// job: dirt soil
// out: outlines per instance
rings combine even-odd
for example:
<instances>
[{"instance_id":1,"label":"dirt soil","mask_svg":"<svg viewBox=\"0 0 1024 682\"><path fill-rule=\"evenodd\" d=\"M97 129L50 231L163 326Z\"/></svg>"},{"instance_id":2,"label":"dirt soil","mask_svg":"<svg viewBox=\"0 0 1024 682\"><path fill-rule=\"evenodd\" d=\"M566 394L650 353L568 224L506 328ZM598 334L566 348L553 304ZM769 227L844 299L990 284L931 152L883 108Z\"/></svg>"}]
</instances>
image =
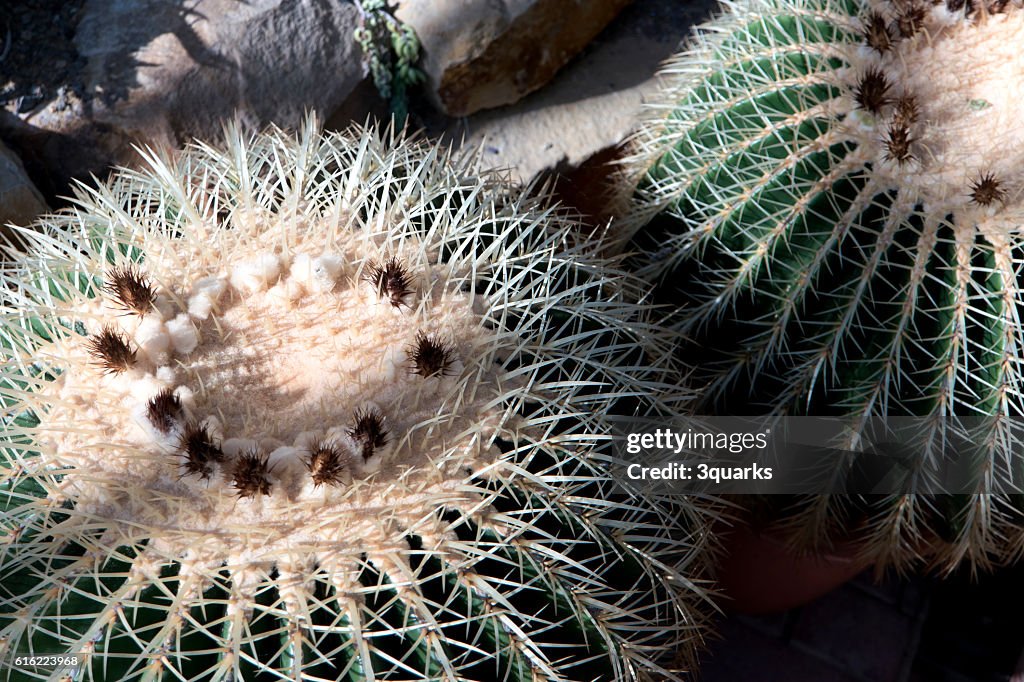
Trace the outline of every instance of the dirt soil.
<instances>
[{"instance_id":1,"label":"dirt soil","mask_svg":"<svg viewBox=\"0 0 1024 682\"><path fill-rule=\"evenodd\" d=\"M79 55L73 40L80 12L85 0L12 0L12 7L0 13L0 35L0 107L19 115L25 115L48 102L56 100L58 109L69 104L71 98L81 98L83 90L82 73L86 61Z\"/></svg>"}]
</instances>

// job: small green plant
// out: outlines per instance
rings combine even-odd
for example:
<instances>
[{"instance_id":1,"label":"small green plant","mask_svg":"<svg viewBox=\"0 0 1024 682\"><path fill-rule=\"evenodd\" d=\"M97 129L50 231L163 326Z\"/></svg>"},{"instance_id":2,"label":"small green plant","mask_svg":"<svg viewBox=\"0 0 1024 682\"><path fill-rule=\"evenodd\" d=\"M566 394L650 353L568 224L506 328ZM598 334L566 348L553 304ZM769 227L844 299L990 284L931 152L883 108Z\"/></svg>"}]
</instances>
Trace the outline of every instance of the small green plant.
<instances>
[{"instance_id":1,"label":"small green plant","mask_svg":"<svg viewBox=\"0 0 1024 682\"><path fill-rule=\"evenodd\" d=\"M80 192L75 209L20 233L30 246L4 270L1 389L5 437L0 475L4 543L0 546L0 666L6 679L22 679L16 657L47 651L83 655L76 679L617 680L675 679L701 633L699 572L705 535L696 508L653 499L610 478L610 413L669 413L687 396L674 387L665 336L635 301L640 285L594 254L600 243L574 236L572 223L537 198L470 170L472 160L367 128L326 136L309 124L297 138L273 131L249 139L234 131L224 151L199 144L170 161L147 154L148 169L121 172L106 186Z\"/></svg>"},{"instance_id":2,"label":"small green plant","mask_svg":"<svg viewBox=\"0 0 1024 682\"><path fill-rule=\"evenodd\" d=\"M927 559L952 567L965 558L980 566L1021 553L1021 515L1012 495L994 493L995 471L1017 466L1022 449L1013 421L1024 415L1020 275L1024 221L1024 73L1019 46L1024 33L1024 12L1017 3L955 0L753 0L730 3L664 71L665 87L625 164L633 194L625 214L640 270L659 283L660 295L678 308L677 329L687 338L680 351L703 391L699 413L847 415L855 426L877 416L928 416L919 438L925 469L937 465L930 455L969 417L982 421L974 494L930 497L910 495L866 502L866 552L877 561L901 566ZM842 517L846 499L834 496L802 506L792 525L815 537Z\"/></svg>"},{"instance_id":3,"label":"small green plant","mask_svg":"<svg viewBox=\"0 0 1024 682\"><path fill-rule=\"evenodd\" d=\"M425 81L425 74L415 65L420 57L420 43L412 28L396 19L385 0L354 0L361 14L362 22L355 32L354 37L361 47L369 68L374 84L382 98L388 101L391 113L400 126L408 117L408 96L409 90Z\"/></svg>"}]
</instances>

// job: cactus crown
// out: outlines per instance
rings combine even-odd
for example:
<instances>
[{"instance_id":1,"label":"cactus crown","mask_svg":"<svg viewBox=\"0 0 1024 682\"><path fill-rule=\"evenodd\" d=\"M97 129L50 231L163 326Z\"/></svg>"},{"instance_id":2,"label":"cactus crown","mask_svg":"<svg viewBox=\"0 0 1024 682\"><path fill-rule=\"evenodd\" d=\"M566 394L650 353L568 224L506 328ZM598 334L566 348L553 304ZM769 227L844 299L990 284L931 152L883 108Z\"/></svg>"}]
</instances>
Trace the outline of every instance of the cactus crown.
<instances>
[{"instance_id":1,"label":"cactus crown","mask_svg":"<svg viewBox=\"0 0 1024 682\"><path fill-rule=\"evenodd\" d=\"M664 409L681 394L666 392L671 365L658 334L631 300L637 286L593 255L595 243L572 245L565 217L499 182L469 174L469 161L370 130L321 136L310 123L297 140L276 131L250 139L232 132L227 151L196 146L174 161L149 156L147 171L121 173L112 184L81 196L77 210L23 234L33 248L3 273L11 295L0 330L6 353L0 392L11 443L2 466L7 544L0 567L4 656L47 649L91 654L92 672L122 679L167 672L189 679L253 679L265 675L368 679L567 679L579 674L643 680L653 670L673 670L665 652L688 644L694 628L684 570L694 557L683 519L608 480L597 443L608 438L607 413L617 409Z\"/></svg>"},{"instance_id":2,"label":"cactus crown","mask_svg":"<svg viewBox=\"0 0 1024 682\"><path fill-rule=\"evenodd\" d=\"M726 14L697 35L696 45L666 66L664 90L626 163L635 192L626 216L640 270L661 283L661 296L679 307L678 326L689 339L681 352L706 390L701 408L732 413L841 414L864 420L877 415L935 416L921 437L925 457L960 416L991 417L978 468L978 496L952 502L911 498L878 511L869 546L875 559L899 563L922 558L921 528L933 527L949 542L939 558L951 566L966 555L981 564L1024 548L1008 499L990 505L987 471L1019 450L1008 420L1024 414L1019 272L1024 211L1024 58L1017 48L1024 36L1024 11L1017 2L927 2L920 0L753 0L727 4ZM794 524L812 534L834 521L836 509L824 503Z\"/></svg>"},{"instance_id":3,"label":"cactus crown","mask_svg":"<svg viewBox=\"0 0 1024 682\"><path fill-rule=\"evenodd\" d=\"M878 2L860 16L863 44L848 52L847 88L852 84L855 108L845 116L846 131L872 166L872 178L881 187L900 190L901 201L929 212L952 214L950 222L973 240L975 231L987 240L1005 244L1007 232L1017 231L1024 207L1024 130L1017 122L1024 111L1020 51L1013 49L1024 37L1024 24L1019 7L1005 3L951 7L950 3L933 5L911 2Z\"/></svg>"}]
</instances>

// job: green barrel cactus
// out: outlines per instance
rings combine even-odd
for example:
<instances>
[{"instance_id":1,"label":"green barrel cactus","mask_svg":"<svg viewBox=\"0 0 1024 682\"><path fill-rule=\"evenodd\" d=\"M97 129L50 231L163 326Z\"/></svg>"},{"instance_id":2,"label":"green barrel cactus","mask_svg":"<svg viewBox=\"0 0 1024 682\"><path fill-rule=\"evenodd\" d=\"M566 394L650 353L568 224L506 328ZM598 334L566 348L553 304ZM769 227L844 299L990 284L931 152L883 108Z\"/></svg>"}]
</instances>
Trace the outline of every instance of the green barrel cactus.
<instances>
[{"instance_id":1,"label":"green barrel cactus","mask_svg":"<svg viewBox=\"0 0 1024 682\"><path fill-rule=\"evenodd\" d=\"M631 196L622 211L638 267L656 283L660 298L678 309L677 328L686 339L680 350L703 394L697 412L749 415L843 415L857 425L878 416L927 417L918 439L925 456L969 418L984 423L972 494L913 496L867 501L848 518L867 518L865 552L879 562L903 566L928 559L949 568L965 558L979 566L1021 554L1021 517L1012 494L993 495L992 474L999 466L1020 468L1020 431L1012 422L1022 416L1021 268L1024 219L1024 9L1006 0L750 0L727 4L723 15L700 30L693 44L664 68L664 87L635 139L624 171ZM801 506L792 526L819 537L852 500L836 497Z\"/></svg>"},{"instance_id":2,"label":"green barrel cactus","mask_svg":"<svg viewBox=\"0 0 1024 682\"><path fill-rule=\"evenodd\" d=\"M0 478L3 521L0 558L0 679L28 679L52 674L96 680L676 680L701 633L702 512L680 500L657 500L610 478L611 414L667 413L688 397L672 385L671 351L637 299L641 286L595 252L600 243L577 237L565 216L494 176L472 174L472 161L398 135L367 129L324 135L311 123L298 135L229 133L225 150L196 145L171 159L148 154L145 170L119 172L108 185L79 193L74 209L18 232L28 246L4 267L1 391L5 435ZM78 654L80 664L65 671L30 667L25 656Z\"/></svg>"}]
</instances>

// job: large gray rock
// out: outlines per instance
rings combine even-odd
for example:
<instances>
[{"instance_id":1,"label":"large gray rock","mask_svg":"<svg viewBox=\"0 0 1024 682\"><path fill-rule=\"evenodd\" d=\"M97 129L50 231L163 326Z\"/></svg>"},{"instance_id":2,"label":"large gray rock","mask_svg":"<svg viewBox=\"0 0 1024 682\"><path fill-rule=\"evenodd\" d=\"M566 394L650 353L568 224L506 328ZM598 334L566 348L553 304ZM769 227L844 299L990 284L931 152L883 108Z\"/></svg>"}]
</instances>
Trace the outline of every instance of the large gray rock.
<instances>
[{"instance_id":1,"label":"large gray rock","mask_svg":"<svg viewBox=\"0 0 1024 682\"><path fill-rule=\"evenodd\" d=\"M437 106L450 116L464 116L480 110L513 103L547 83L555 73L593 39L631 0L419 0L400 0L395 16L416 31L423 50L423 67L428 78L428 88Z\"/></svg>"},{"instance_id":2,"label":"large gray rock","mask_svg":"<svg viewBox=\"0 0 1024 682\"><path fill-rule=\"evenodd\" d=\"M222 120L236 112L256 124L297 125L306 110L330 111L337 107L365 75L359 51L350 38L359 16L353 5L332 0L204 0L186 3L180 0L89 0L75 38L80 52L88 61L88 86L104 103L98 115L107 121L122 121L127 126L162 126L173 136L208 137L219 133Z\"/></svg>"},{"instance_id":3,"label":"large gray rock","mask_svg":"<svg viewBox=\"0 0 1024 682\"><path fill-rule=\"evenodd\" d=\"M85 64L80 75L82 97L51 104L23 119L36 128L81 139L102 163L124 163L132 142L175 148L190 138L219 139L224 121L236 117L257 127L273 123L286 127L297 126L307 111L328 113L338 108L366 75L361 53L351 36L360 19L354 4L332 0L87 0L82 10L74 42ZM74 177L81 169L70 168L66 172Z\"/></svg>"},{"instance_id":4,"label":"large gray rock","mask_svg":"<svg viewBox=\"0 0 1024 682\"><path fill-rule=\"evenodd\" d=\"M0 238L0 243L11 234L6 224L27 225L40 214L47 210L47 206L42 196L28 177L20 159L0 141Z\"/></svg>"}]
</instances>

